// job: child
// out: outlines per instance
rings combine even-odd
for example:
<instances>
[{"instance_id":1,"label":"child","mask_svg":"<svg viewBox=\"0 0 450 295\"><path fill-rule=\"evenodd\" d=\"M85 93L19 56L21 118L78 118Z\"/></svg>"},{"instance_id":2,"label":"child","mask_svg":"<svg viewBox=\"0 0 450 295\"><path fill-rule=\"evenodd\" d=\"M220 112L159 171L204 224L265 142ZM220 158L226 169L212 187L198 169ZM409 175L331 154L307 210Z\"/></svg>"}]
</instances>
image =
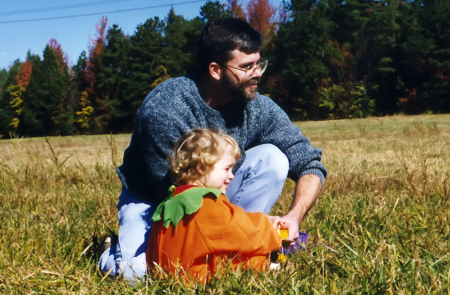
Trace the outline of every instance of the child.
<instances>
[{"instance_id":1,"label":"child","mask_svg":"<svg viewBox=\"0 0 450 295\"><path fill-rule=\"evenodd\" d=\"M240 265L260 270L265 268L271 251L278 250L281 246L281 238L265 213L250 213L237 206L230 203L225 195L229 183L234 178L232 169L240 155L239 147L234 139L218 131L210 129L194 129L187 133L176 143L170 160L172 179L177 186L170 187L168 198L159 205L152 219L154 221L147 250L147 263L150 268L155 268L155 263L165 271L175 273L177 268L181 267L186 276L204 282L215 273L216 268L224 259L234 268Z\"/></svg>"}]
</instances>

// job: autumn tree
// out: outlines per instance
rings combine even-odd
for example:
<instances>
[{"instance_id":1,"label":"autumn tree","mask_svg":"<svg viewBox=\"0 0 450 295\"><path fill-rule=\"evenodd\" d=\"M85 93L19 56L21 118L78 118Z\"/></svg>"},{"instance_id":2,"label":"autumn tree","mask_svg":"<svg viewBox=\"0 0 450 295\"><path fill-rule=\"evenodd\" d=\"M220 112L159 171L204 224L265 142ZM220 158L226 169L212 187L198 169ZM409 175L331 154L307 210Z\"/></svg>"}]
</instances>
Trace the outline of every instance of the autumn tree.
<instances>
[{"instance_id":1,"label":"autumn tree","mask_svg":"<svg viewBox=\"0 0 450 295\"><path fill-rule=\"evenodd\" d=\"M21 69L20 70L17 74L15 78L15 80L16 84L21 86L25 88L26 89L29 83L31 77L32 67L33 66L32 63L28 57L25 62L21 65Z\"/></svg>"},{"instance_id":2,"label":"autumn tree","mask_svg":"<svg viewBox=\"0 0 450 295\"><path fill-rule=\"evenodd\" d=\"M266 43L267 43L269 39L275 35L276 27L276 22L275 18L276 14L276 10L269 0L249 0L247 7L247 18L250 25L256 30L260 32L262 36Z\"/></svg>"},{"instance_id":3,"label":"autumn tree","mask_svg":"<svg viewBox=\"0 0 450 295\"><path fill-rule=\"evenodd\" d=\"M226 7L227 5L228 10L231 14L232 17L240 18L246 20L246 16L245 15L244 10L242 7L242 5L239 0L227 0Z\"/></svg>"},{"instance_id":4,"label":"autumn tree","mask_svg":"<svg viewBox=\"0 0 450 295\"><path fill-rule=\"evenodd\" d=\"M23 103L24 98L25 88L21 85L15 84L17 85L11 84L7 89L8 94L9 92L10 99L9 106L13 113L13 116L9 124L9 131L15 134L19 126L21 120Z\"/></svg>"},{"instance_id":5,"label":"autumn tree","mask_svg":"<svg viewBox=\"0 0 450 295\"><path fill-rule=\"evenodd\" d=\"M103 16L96 25L96 35L91 39L91 43L89 47L88 56L82 76L84 81L85 87L82 91L87 91L90 103L94 109L95 115L95 123L89 125L93 128L90 133L100 133L107 128L109 120L109 113L107 105L107 100L104 93L101 93L98 87L98 76L100 69L102 66L102 57L106 44L106 37L107 17ZM77 108L80 109L81 105Z\"/></svg>"},{"instance_id":6,"label":"autumn tree","mask_svg":"<svg viewBox=\"0 0 450 295\"><path fill-rule=\"evenodd\" d=\"M89 99L87 91L83 91L81 94L80 98L79 107L80 111L76 111L76 116L75 121L81 130L82 134L89 135L91 131L93 128L92 124L95 122L94 119L94 110Z\"/></svg>"},{"instance_id":7,"label":"autumn tree","mask_svg":"<svg viewBox=\"0 0 450 295\"><path fill-rule=\"evenodd\" d=\"M0 138L8 138L11 131L10 126L11 121L14 117L14 111L11 109L10 104L11 99L10 92L6 90L12 85L15 85L15 81L16 77L22 66L22 63L17 58L7 72L5 69L1 71L0 107Z\"/></svg>"},{"instance_id":8,"label":"autumn tree","mask_svg":"<svg viewBox=\"0 0 450 295\"><path fill-rule=\"evenodd\" d=\"M66 69L68 65L68 58L66 54L62 51L61 46L57 41L57 40L53 38L49 41L49 45L51 49L52 48L56 56L57 60L60 65L60 71L63 73Z\"/></svg>"},{"instance_id":9,"label":"autumn tree","mask_svg":"<svg viewBox=\"0 0 450 295\"><path fill-rule=\"evenodd\" d=\"M28 57L25 62L22 64L20 69L14 79L16 83L10 84L6 91L9 93L9 105L11 112L12 110L13 115L9 124L9 128L10 132L16 133L17 130L22 119L22 110L25 90L27 89L30 80L32 69L32 63Z\"/></svg>"}]
</instances>

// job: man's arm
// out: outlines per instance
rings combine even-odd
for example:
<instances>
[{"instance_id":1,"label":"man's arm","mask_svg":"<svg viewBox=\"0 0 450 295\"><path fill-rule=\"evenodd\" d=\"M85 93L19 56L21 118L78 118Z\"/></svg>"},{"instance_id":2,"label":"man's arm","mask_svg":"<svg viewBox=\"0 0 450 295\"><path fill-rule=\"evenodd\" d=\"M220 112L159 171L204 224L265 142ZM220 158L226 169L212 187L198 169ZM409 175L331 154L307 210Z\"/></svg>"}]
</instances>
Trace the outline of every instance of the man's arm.
<instances>
[{"instance_id":1,"label":"man's arm","mask_svg":"<svg viewBox=\"0 0 450 295\"><path fill-rule=\"evenodd\" d=\"M295 240L299 237L298 233L299 225L308 211L311 209L319 196L322 188L322 184L320 178L316 175L312 174L308 174L301 177L297 183L293 201L291 208L287 214L283 217L273 216L268 216L274 228L282 227L283 228L287 228L289 232L289 236L286 240L292 242L288 245L282 244L285 246L289 246L293 245Z\"/></svg>"},{"instance_id":2,"label":"man's arm","mask_svg":"<svg viewBox=\"0 0 450 295\"><path fill-rule=\"evenodd\" d=\"M320 194L322 188L322 184L320 178L313 174L309 174L303 176L298 180L293 201L291 208L287 214L281 218L281 222L282 220L288 221L291 225L289 229L289 236L288 240L292 241L298 238L298 231L299 225L308 211L310 210L316 201Z\"/></svg>"},{"instance_id":3,"label":"man's arm","mask_svg":"<svg viewBox=\"0 0 450 295\"><path fill-rule=\"evenodd\" d=\"M257 102L261 103L260 108L262 112L259 117L261 121L259 125L260 135L258 144L268 143L277 146L287 157L289 161L289 168L288 177L294 180L298 180L291 208L285 216L271 218L274 227L280 226L289 228L289 240L294 241L298 236L299 225L306 214L314 204L320 193L326 177L327 171L321 162L322 152L320 149L312 147L310 140L303 135L298 127L294 125L284 111L272 101L269 98L261 96Z\"/></svg>"}]
</instances>

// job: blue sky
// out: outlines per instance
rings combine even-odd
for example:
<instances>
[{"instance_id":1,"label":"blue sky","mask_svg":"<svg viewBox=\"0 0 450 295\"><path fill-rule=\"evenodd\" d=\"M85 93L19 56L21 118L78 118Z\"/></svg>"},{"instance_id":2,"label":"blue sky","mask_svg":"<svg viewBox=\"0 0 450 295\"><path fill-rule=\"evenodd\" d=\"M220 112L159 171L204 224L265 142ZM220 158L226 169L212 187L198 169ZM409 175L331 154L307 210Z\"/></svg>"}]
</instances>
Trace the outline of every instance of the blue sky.
<instances>
[{"instance_id":1,"label":"blue sky","mask_svg":"<svg viewBox=\"0 0 450 295\"><path fill-rule=\"evenodd\" d=\"M55 38L61 45L62 49L68 56L70 64L74 64L82 51L88 49L90 37L95 35L95 25L103 15L108 16L108 27L116 24L127 34L132 35L137 25L155 16L162 18L166 17L172 5L177 13L189 19L199 15L200 8L207 0L117 0L31 0L8 1L4 0L1 5L0 14L0 68L8 68L16 58L24 61L29 50L34 54L39 54L42 58L42 52L50 39ZM271 3L277 8L282 0L272 0ZM25 21L34 19L51 18L62 17L63 18L34 21ZM85 14L97 14L78 17L66 17ZM133 10L124 12L108 13L104 12L121 11L123 10ZM153 7L145 9L138 8Z\"/></svg>"}]
</instances>

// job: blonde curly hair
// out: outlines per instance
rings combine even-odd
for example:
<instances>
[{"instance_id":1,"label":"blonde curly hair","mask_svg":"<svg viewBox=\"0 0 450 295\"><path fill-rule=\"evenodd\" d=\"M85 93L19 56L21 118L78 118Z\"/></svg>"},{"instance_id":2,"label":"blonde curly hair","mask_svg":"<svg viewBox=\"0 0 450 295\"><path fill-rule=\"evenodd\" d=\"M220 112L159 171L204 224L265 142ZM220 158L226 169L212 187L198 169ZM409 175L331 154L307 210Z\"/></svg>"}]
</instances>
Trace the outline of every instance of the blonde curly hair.
<instances>
[{"instance_id":1,"label":"blonde curly hair","mask_svg":"<svg viewBox=\"0 0 450 295\"><path fill-rule=\"evenodd\" d=\"M173 149L172 154L169 160L171 168L171 176L172 180L175 185L184 185L198 180L203 176L209 173L225 152L229 152L236 160L240 158L240 151L237 142L231 137L217 130L206 128L197 128L190 131L180 138L175 145ZM199 164L201 169L198 169Z\"/></svg>"}]
</instances>

